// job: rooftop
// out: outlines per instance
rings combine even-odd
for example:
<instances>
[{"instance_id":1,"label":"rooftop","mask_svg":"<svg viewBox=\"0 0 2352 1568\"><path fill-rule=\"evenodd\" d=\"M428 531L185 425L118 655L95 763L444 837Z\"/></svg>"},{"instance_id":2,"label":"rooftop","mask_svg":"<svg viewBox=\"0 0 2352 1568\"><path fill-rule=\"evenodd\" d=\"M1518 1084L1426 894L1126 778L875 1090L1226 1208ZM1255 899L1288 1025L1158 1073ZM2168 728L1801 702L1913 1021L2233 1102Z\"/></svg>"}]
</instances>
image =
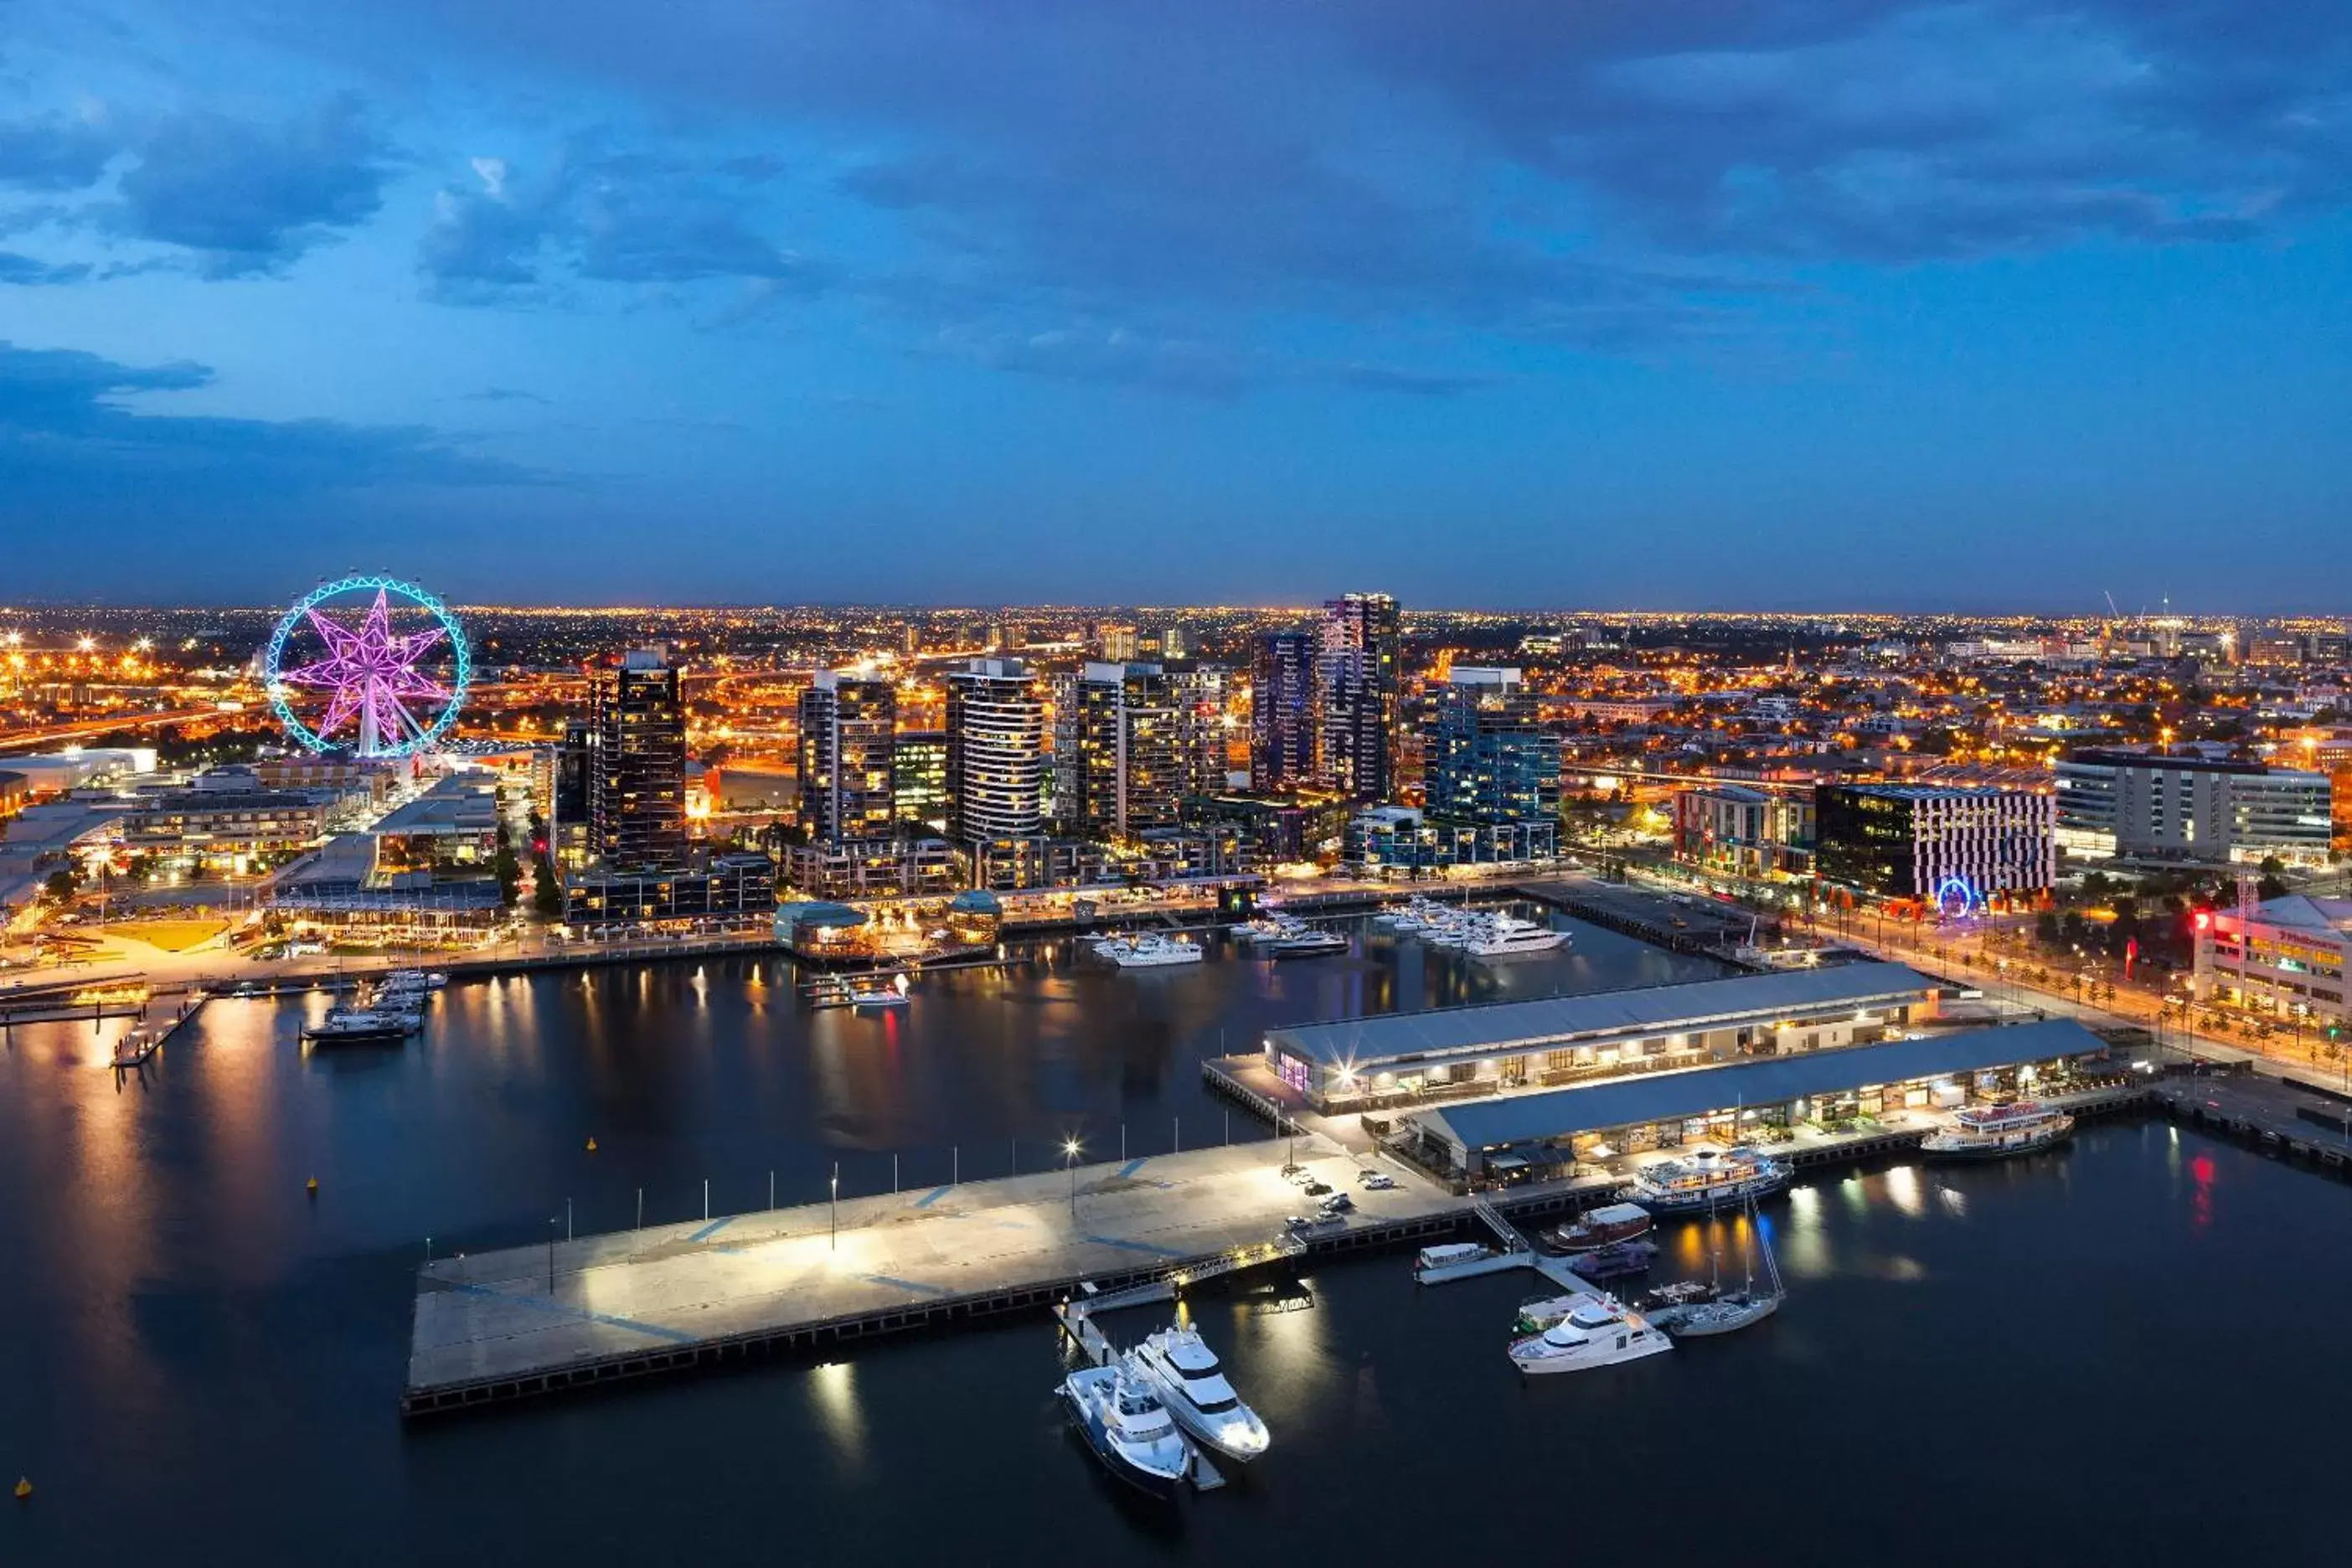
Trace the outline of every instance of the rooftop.
<instances>
[{"instance_id":1,"label":"rooftop","mask_svg":"<svg viewBox=\"0 0 2352 1568\"><path fill-rule=\"evenodd\" d=\"M1703 1026L1742 1016L1768 1016L1827 1005L1902 1005L1935 991L1937 984L1902 964L1872 962L1550 998L1376 1016L1268 1031L1267 1040L1282 1050L1334 1067L1430 1055L1517 1047L1572 1037Z\"/></svg>"},{"instance_id":2,"label":"rooftop","mask_svg":"<svg viewBox=\"0 0 2352 1568\"><path fill-rule=\"evenodd\" d=\"M2302 895L2290 895L2260 903L2255 912L2258 922L2277 926L2318 931L2352 931L2352 899L2333 899Z\"/></svg>"},{"instance_id":3,"label":"rooftop","mask_svg":"<svg viewBox=\"0 0 2352 1568\"><path fill-rule=\"evenodd\" d=\"M2104 1051L2105 1042L2072 1019L2048 1021L1669 1072L1470 1102L1412 1113L1413 1121L1468 1150L1492 1148L1629 1126L1685 1119L1739 1105L1770 1105L1873 1085L1900 1083Z\"/></svg>"}]
</instances>

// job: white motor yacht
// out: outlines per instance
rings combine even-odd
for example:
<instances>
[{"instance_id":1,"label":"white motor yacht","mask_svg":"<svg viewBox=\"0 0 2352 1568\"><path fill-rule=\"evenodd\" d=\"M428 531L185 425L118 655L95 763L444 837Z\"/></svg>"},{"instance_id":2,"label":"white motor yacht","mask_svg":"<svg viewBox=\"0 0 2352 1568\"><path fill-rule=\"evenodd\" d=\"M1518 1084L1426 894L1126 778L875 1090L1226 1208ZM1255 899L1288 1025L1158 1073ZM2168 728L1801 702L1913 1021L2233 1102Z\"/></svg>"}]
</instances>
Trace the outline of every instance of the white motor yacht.
<instances>
[{"instance_id":1,"label":"white motor yacht","mask_svg":"<svg viewBox=\"0 0 2352 1568\"><path fill-rule=\"evenodd\" d=\"M1265 1453L1270 1437L1264 1421L1240 1399L1223 1374L1219 1360L1196 1330L1180 1324L1150 1335L1134 1352L1133 1365L1155 1391L1178 1426L1188 1435L1220 1456L1248 1463Z\"/></svg>"},{"instance_id":2,"label":"white motor yacht","mask_svg":"<svg viewBox=\"0 0 2352 1568\"><path fill-rule=\"evenodd\" d=\"M1473 957L1491 959L1554 952L1570 944L1569 932L1507 917L1500 917L1472 935L1465 949Z\"/></svg>"},{"instance_id":3,"label":"white motor yacht","mask_svg":"<svg viewBox=\"0 0 2352 1568\"><path fill-rule=\"evenodd\" d=\"M1082 1368L1070 1373L1058 1388L1071 1420L1108 1470L1118 1479L1155 1498L1171 1499L1192 1471L1192 1452L1158 1395L1141 1376L1130 1373L1122 1360L1108 1366Z\"/></svg>"},{"instance_id":4,"label":"white motor yacht","mask_svg":"<svg viewBox=\"0 0 2352 1568\"><path fill-rule=\"evenodd\" d=\"M1552 1303L1538 1303L1522 1309L1522 1321L1551 1320L1538 1333L1515 1339L1509 1346L1509 1356L1523 1373L1532 1374L1578 1371L1627 1362L1670 1352L1674 1345L1666 1334L1614 1298L1604 1294L1579 1293ZM1557 1317L1549 1309L1559 1306Z\"/></svg>"},{"instance_id":5,"label":"white motor yacht","mask_svg":"<svg viewBox=\"0 0 2352 1568\"><path fill-rule=\"evenodd\" d=\"M349 1044L395 1043L403 1040L416 1028L415 1019L394 1012L338 1007L331 1009L320 1023L303 1027L302 1037L315 1044Z\"/></svg>"},{"instance_id":6,"label":"white motor yacht","mask_svg":"<svg viewBox=\"0 0 2352 1568\"><path fill-rule=\"evenodd\" d=\"M1202 963L1204 952L1201 947L1189 942L1171 940L1152 931L1136 936L1132 941L1112 946L1103 954L1120 968L1150 968Z\"/></svg>"}]
</instances>

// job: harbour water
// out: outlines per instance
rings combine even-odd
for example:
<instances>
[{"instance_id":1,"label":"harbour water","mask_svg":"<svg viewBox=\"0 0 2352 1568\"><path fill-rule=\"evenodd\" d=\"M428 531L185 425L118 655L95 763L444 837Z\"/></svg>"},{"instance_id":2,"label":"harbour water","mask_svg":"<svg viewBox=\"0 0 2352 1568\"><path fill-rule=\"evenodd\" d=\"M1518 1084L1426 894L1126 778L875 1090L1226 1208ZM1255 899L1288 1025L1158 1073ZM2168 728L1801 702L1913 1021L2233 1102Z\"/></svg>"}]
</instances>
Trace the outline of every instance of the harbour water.
<instances>
[{"instance_id":1,"label":"harbour water","mask_svg":"<svg viewBox=\"0 0 2352 1568\"><path fill-rule=\"evenodd\" d=\"M1574 954L1489 967L1369 932L1359 956L1278 965L1224 956L1180 971L1116 973L1063 943L1007 972L926 978L908 1008L881 1017L802 1008L783 963L677 963L452 986L425 1037L401 1049L303 1054L298 1026L325 1000L216 1003L144 1073L118 1080L102 1067L116 1024L16 1029L0 1054L0 1469L36 1480L33 1500L0 1510L0 1563L418 1562L1127 1561L1287 1563L1399 1552L1449 1560L1707 1552L1767 1563L2315 1557L2336 1538L2326 1506L2352 1382L2332 1324L2352 1282L2352 1190L2158 1121L2091 1127L2065 1152L1987 1170L1897 1166L1820 1173L1766 1213L1793 1296L1780 1318L1747 1334L1601 1373L1522 1384L1501 1353L1527 1276L1416 1289L1399 1254L1318 1267L1294 1289L1201 1296L1196 1315L1275 1432L1274 1452L1223 1491L1166 1510L1121 1495L1065 1433L1050 1394L1063 1354L1045 1319L874 1344L827 1366L781 1363L406 1427L396 1417L414 1268L425 1252L523 1243L570 1219L581 1232L666 1220L822 1196L837 1161L845 1192L908 1188L1053 1166L1068 1135L1097 1158L1219 1141L1229 1124L1196 1063L1281 1021L1705 976L1713 967L1580 927ZM1667 1266L1705 1273L1706 1230L1669 1227ZM1118 1339L1155 1326L1149 1310L1107 1321ZM1233 1138L1264 1135L1236 1110Z\"/></svg>"}]
</instances>

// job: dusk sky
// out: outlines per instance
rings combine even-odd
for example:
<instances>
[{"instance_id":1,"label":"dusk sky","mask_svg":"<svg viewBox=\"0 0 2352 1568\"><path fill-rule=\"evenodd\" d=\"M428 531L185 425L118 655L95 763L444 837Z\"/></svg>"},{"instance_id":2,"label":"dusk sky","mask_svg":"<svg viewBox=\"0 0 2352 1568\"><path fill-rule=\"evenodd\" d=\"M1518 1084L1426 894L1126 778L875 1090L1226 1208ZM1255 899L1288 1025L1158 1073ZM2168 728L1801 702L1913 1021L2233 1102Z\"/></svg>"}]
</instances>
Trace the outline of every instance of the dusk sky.
<instances>
[{"instance_id":1,"label":"dusk sky","mask_svg":"<svg viewBox=\"0 0 2352 1568\"><path fill-rule=\"evenodd\" d=\"M0 0L0 598L279 602L352 567L411 575L453 598L527 601L1297 602L1362 587L1432 606L2059 608L2345 609L2352 409L2352 5L2267 0L2130 0L1921 5L1823 0Z\"/></svg>"}]
</instances>

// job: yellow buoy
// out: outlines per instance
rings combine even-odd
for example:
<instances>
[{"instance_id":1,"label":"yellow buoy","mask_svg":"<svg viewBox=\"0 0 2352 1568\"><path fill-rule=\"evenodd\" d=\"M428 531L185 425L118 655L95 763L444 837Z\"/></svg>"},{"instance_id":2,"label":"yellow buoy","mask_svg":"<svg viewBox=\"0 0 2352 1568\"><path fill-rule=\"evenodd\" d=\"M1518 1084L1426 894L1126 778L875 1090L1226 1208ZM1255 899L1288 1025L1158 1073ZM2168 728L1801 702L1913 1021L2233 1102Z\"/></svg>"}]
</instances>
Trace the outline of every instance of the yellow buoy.
<instances>
[{"instance_id":1,"label":"yellow buoy","mask_svg":"<svg viewBox=\"0 0 2352 1568\"><path fill-rule=\"evenodd\" d=\"M310 1195L315 1196L319 1190L320 1184L316 1176L309 1177L306 1186L307 1193Z\"/></svg>"},{"instance_id":2,"label":"yellow buoy","mask_svg":"<svg viewBox=\"0 0 2352 1568\"><path fill-rule=\"evenodd\" d=\"M587 1152L593 1152L597 1151L598 1145L596 1139L592 1135L587 1139L585 1146Z\"/></svg>"},{"instance_id":3,"label":"yellow buoy","mask_svg":"<svg viewBox=\"0 0 2352 1568\"><path fill-rule=\"evenodd\" d=\"M14 1489L14 1496L20 1500L28 1500L33 1494L33 1487L28 1479L20 1477Z\"/></svg>"}]
</instances>

